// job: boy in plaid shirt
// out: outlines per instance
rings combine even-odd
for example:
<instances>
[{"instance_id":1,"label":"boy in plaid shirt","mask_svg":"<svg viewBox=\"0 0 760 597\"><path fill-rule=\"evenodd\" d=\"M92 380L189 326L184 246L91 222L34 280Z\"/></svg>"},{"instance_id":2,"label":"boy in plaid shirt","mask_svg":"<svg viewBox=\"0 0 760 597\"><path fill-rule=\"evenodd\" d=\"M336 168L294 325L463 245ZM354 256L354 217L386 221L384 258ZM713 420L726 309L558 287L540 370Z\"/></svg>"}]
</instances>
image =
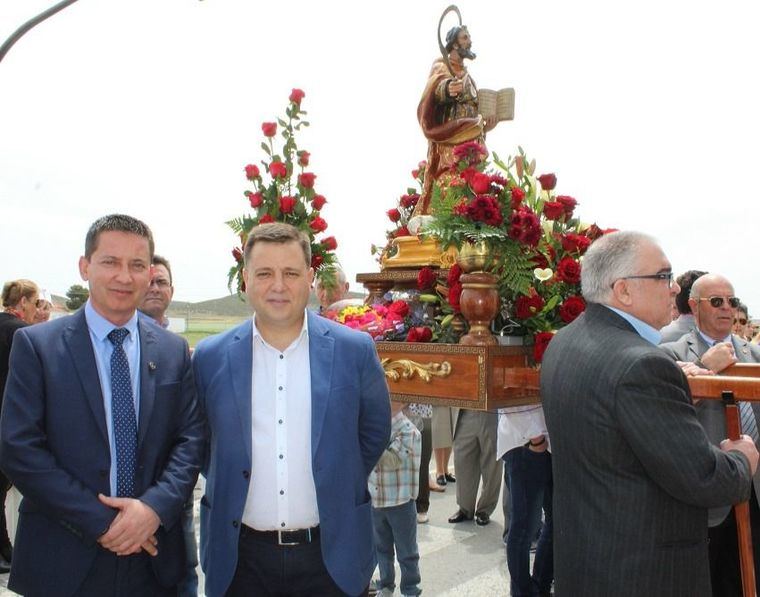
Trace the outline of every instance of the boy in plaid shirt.
<instances>
[{"instance_id":1,"label":"boy in plaid shirt","mask_svg":"<svg viewBox=\"0 0 760 597\"><path fill-rule=\"evenodd\" d=\"M421 434L415 425L402 413L403 403L391 402L392 426L389 444L369 478L368 483L373 505L374 537L380 575L380 579L375 584L381 595L392 595L395 587L394 546L401 571L401 592L404 596L420 595L419 555L417 543L416 500L419 487L419 473L421 450Z\"/></svg>"}]
</instances>

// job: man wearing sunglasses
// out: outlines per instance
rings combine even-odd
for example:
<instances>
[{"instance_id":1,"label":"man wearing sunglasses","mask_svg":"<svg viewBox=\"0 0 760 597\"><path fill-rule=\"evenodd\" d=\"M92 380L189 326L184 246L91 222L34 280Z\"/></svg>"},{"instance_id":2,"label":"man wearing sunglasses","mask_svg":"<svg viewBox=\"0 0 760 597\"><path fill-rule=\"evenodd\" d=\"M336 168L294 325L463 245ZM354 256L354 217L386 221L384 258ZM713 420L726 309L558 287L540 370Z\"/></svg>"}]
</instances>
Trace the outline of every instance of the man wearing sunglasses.
<instances>
[{"instance_id":1,"label":"man wearing sunglasses","mask_svg":"<svg viewBox=\"0 0 760 597\"><path fill-rule=\"evenodd\" d=\"M718 373L734 363L760 363L760 347L750 344L743 338L731 333L740 300L735 296L732 284L724 277L717 274L706 274L693 283L689 303L695 318L696 328L677 341L660 345L677 360L692 362ZM709 510L709 553L713 595L741 595L741 584L735 519L731 507L725 506ZM696 405L697 415L711 441L717 446L726 436L726 425L724 407L720 401L706 400ZM756 403L740 403L742 431L758 442L758 429L757 422L760 418L760 405ZM760 475L754 474L750 504L750 520L754 545L760 546L760 508L757 503L760 492ZM760 572L760 549L755 548L754 558L756 578Z\"/></svg>"}]
</instances>

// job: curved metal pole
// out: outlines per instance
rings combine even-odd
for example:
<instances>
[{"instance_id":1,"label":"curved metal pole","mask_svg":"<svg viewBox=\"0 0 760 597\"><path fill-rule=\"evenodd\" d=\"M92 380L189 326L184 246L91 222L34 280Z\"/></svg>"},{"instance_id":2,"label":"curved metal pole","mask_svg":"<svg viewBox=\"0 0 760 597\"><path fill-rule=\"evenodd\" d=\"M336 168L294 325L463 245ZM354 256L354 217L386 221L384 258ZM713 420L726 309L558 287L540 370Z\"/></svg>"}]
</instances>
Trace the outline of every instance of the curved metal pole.
<instances>
[{"instance_id":1,"label":"curved metal pole","mask_svg":"<svg viewBox=\"0 0 760 597\"><path fill-rule=\"evenodd\" d=\"M56 13L77 1L78 0L63 0L29 20L18 28L0 47L0 62L12 46L26 33L34 27Z\"/></svg>"}]
</instances>

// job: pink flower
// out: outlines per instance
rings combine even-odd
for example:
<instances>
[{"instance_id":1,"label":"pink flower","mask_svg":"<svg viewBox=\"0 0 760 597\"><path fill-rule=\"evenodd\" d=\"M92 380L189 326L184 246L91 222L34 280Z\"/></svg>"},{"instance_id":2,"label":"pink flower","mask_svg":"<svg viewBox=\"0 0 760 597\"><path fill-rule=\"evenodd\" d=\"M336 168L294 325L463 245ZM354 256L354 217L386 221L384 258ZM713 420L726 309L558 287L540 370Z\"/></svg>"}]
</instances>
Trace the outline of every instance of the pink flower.
<instances>
[{"instance_id":1,"label":"pink flower","mask_svg":"<svg viewBox=\"0 0 760 597\"><path fill-rule=\"evenodd\" d=\"M265 122L261 124L262 131L265 136L270 138L275 136L277 128L277 124L273 122Z\"/></svg>"},{"instance_id":2,"label":"pink flower","mask_svg":"<svg viewBox=\"0 0 760 597\"><path fill-rule=\"evenodd\" d=\"M270 174L273 178L285 178L287 175L287 167L285 163L281 162L273 162L270 166L269 170Z\"/></svg>"},{"instance_id":3,"label":"pink flower","mask_svg":"<svg viewBox=\"0 0 760 597\"><path fill-rule=\"evenodd\" d=\"M305 188L312 189L314 186L316 175L312 173L303 173L298 176L298 183Z\"/></svg>"},{"instance_id":4,"label":"pink flower","mask_svg":"<svg viewBox=\"0 0 760 597\"><path fill-rule=\"evenodd\" d=\"M305 97L305 93L302 89L293 88L291 93L289 97L289 101L300 106L301 100Z\"/></svg>"},{"instance_id":5,"label":"pink flower","mask_svg":"<svg viewBox=\"0 0 760 597\"><path fill-rule=\"evenodd\" d=\"M249 164L245 166L246 177L252 181L259 177L260 173L259 168L255 165Z\"/></svg>"}]
</instances>

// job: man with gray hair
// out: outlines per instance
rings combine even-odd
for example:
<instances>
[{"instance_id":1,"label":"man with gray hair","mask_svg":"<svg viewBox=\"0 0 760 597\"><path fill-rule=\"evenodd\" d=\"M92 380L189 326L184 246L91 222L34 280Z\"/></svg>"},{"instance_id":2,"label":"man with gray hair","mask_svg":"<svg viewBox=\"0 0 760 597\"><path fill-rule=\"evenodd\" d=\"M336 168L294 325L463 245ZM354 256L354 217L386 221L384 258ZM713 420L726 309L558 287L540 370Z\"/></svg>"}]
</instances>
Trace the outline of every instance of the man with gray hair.
<instances>
[{"instance_id":1,"label":"man with gray hair","mask_svg":"<svg viewBox=\"0 0 760 597\"><path fill-rule=\"evenodd\" d=\"M687 595L697 597L711 595L707 543L707 508L746 500L750 496L751 478L757 468L758 453L750 437L712 445L696 417L686 377L675 361L658 348L659 330L669 321L672 299L678 291L667 256L651 237L635 232L614 232L596 240L583 258L582 290L588 306L584 314L556 334L545 353L541 373L541 388L548 431L552 439L554 488L554 563L557 595Z\"/></svg>"},{"instance_id":2,"label":"man with gray hair","mask_svg":"<svg viewBox=\"0 0 760 597\"><path fill-rule=\"evenodd\" d=\"M349 284L346 278L346 274L340 267L336 267L333 274L327 274L332 276L332 284L326 283L324 279L316 278L314 286L315 294L320 303L319 314L324 313L330 306L336 302L346 298L349 290Z\"/></svg>"},{"instance_id":3,"label":"man with gray hair","mask_svg":"<svg viewBox=\"0 0 760 597\"><path fill-rule=\"evenodd\" d=\"M684 361L692 362L718 373L737 362L750 363L760 363L760 347L750 344L743 338L731 333L736 310L741 305L729 280L719 274L707 274L695 281L691 289L689 304L695 318L695 328L677 341L661 345L662 349L675 358ZM709 554L713 596L740 595L742 586L739 567L738 544L735 518L730 508L725 506L710 509L708 518ZM713 444L718 445L725 436L726 424L724 405L719 401L700 401L695 408L699 420ZM757 419L760 414L760 403L739 402L742 429L758 442ZM760 509L758 498L760 491L760 475L754 475L750 505L750 524L754 545L760 545ZM760 550L755 549L754 562L756 578L760 570Z\"/></svg>"}]
</instances>

